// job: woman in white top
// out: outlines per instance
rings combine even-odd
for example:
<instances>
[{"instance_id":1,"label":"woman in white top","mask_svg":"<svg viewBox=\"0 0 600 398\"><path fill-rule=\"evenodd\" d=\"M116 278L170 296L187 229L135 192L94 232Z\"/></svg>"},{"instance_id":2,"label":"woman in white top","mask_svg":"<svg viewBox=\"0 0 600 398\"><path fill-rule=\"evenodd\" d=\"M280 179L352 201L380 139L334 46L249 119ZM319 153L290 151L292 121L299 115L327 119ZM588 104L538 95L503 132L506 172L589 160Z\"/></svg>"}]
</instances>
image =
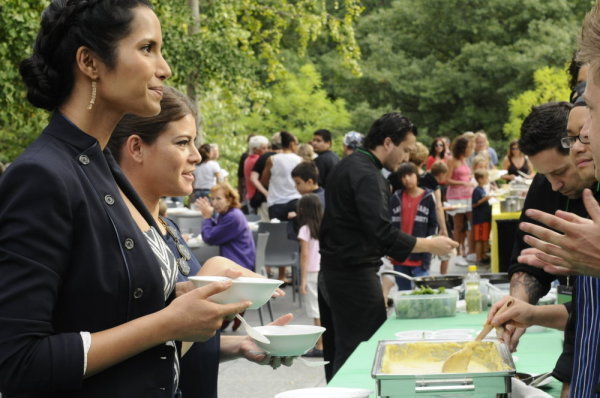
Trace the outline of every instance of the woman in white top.
<instances>
[{"instance_id":1,"label":"woman in white top","mask_svg":"<svg viewBox=\"0 0 600 398\"><path fill-rule=\"evenodd\" d=\"M291 172L295 166L301 162L302 158L296 154L296 150L297 142L295 136L285 131L280 132L282 147L282 152L271 156L267 161L265 169L261 176L261 182L264 186L268 186L268 194L267 199L269 215L271 219L276 218L282 221L287 221L289 212L295 211L296 204L301 195L297 190L294 182L291 176Z\"/></svg>"},{"instance_id":2,"label":"woman in white top","mask_svg":"<svg viewBox=\"0 0 600 398\"><path fill-rule=\"evenodd\" d=\"M218 163L214 160L210 160L211 148L211 144L204 144L200 146L199 150L202 160L200 164L198 164L194 172L194 176L195 180L193 185L194 189L190 197L190 203L194 203L197 198L202 197L208 197L211 189L215 185L219 182L221 182L221 169Z\"/></svg>"}]
</instances>

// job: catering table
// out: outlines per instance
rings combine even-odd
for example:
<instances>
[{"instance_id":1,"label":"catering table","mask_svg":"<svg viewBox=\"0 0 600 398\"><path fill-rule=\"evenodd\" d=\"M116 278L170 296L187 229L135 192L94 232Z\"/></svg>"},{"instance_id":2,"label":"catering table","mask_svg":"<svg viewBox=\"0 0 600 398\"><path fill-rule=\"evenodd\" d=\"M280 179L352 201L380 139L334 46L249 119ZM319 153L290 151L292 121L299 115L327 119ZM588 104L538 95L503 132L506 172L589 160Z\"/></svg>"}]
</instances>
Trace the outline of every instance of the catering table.
<instances>
[{"instance_id":1,"label":"catering table","mask_svg":"<svg viewBox=\"0 0 600 398\"><path fill-rule=\"evenodd\" d=\"M167 216L177 224L179 228L182 233L188 233L199 234L201 230L203 218L201 212L194 210L180 207L178 208L171 208L167 210Z\"/></svg>"},{"instance_id":2,"label":"catering table","mask_svg":"<svg viewBox=\"0 0 600 398\"><path fill-rule=\"evenodd\" d=\"M375 398L377 389L375 381L371 376L371 372L378 341L383 340L396 339L395 333L400 331L413 330L435 330L465 328L479 331L487 315L486 313L476 314L457 313L455 317L423 319L398 319L393 316L387 320L373 336L368 341L361 343L327 386L335 387L368 388L374 390L370 397ZM523 334L518 347L518 351L513 354L517 371L533 374L545 373L552 370L562 350L562 332L546 329L545 331L536 333L531 332ZM562 384L553 378L551 382L543 390L554 397L559 397Z\"/></svg>"},{"instance_id":3,"label":"catering table","mask_svg":"<svg viewBox=\"0 0 600 398\"><path fill-rule=\"evenodd\" d=\"M199 236L187 241L188 245L191 249L193 254L200 263L202 264L212 257L220 255L220 250L219 246L210 245L205 242Z\"/></svg>"}]
</instances>

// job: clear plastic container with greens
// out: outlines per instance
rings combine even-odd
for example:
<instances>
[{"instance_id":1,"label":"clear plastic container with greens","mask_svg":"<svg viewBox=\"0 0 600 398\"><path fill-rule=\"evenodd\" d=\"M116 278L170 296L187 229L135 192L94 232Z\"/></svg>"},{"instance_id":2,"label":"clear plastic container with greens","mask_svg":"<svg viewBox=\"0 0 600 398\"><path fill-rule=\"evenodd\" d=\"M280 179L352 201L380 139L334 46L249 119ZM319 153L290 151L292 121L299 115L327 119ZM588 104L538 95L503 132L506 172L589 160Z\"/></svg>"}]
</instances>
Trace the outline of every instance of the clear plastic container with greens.
<instances>
[{"instance_id":1,"label":"clear plastic container with greens","mask_svg":"<svg viewBox=\"0 0 600 398\"><path fill-rule=\"evenodd\" d=\"M455 316L456 312L456 305L458 298L458 291L451 289L433 289L425 287L409 291L399 291L393 294L396 317L403 319L446 317Z\"/></svg>"}]
</instances>

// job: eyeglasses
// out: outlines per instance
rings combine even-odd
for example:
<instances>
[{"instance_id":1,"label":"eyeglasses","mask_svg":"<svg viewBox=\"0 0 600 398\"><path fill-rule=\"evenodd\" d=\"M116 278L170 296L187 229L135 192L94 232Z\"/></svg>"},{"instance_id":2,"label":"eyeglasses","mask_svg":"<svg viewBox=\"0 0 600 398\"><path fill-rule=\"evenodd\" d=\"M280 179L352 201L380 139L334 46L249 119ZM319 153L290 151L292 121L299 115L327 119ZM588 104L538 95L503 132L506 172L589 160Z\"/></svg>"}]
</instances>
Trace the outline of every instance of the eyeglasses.
<instances>
[{"instance_id":1,"label":"eyeglasses","mask_svg":"<svg viewBox=\"0 0 600 398\"><path fill-rule=\"evenodd\" d=\"M578 140L583 144L590 144L590 141L589 136L584 136L579 135L575 136L568 136L561 138L561 146L566 149L570 148L574 145L576 140Z\"/></svg>"},{"instance_id":2,"label":"eyeglasses","mask_svg":"<svg viewBox=\"0 0 600 398\"><path fill-rule=\"evenodd\" d=\"M444 147L444 144L442 143L436 143L435 146L438 147Z\"/></svg>"}]
</instances>

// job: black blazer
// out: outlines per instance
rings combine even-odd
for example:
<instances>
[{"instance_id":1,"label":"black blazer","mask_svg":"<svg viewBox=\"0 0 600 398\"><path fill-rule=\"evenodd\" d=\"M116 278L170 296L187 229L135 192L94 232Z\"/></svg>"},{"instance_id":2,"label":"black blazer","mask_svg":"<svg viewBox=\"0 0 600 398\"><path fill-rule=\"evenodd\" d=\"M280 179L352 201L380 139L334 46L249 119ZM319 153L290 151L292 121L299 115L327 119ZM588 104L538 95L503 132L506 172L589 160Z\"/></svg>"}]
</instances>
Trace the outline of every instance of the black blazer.
<instances>
[{"instance_id":1,"label":"black blazer","mask_svg":"<svg viewBox=\"0 0 600 398\"><path fill-rule=\"evenodd\" d=\"M151 349L87 379L83 379L83 352L80 331L98 332L165 308L163 285L157 260L121 198L118 187L128 196L150 224L156 226L152 218L108 151L102 151L97 140L84 133L57 112L39 138L9 167L0 180L0 391L8 397L172 397L174 349L163 345Z\"/></svg>"}]
</instances>

